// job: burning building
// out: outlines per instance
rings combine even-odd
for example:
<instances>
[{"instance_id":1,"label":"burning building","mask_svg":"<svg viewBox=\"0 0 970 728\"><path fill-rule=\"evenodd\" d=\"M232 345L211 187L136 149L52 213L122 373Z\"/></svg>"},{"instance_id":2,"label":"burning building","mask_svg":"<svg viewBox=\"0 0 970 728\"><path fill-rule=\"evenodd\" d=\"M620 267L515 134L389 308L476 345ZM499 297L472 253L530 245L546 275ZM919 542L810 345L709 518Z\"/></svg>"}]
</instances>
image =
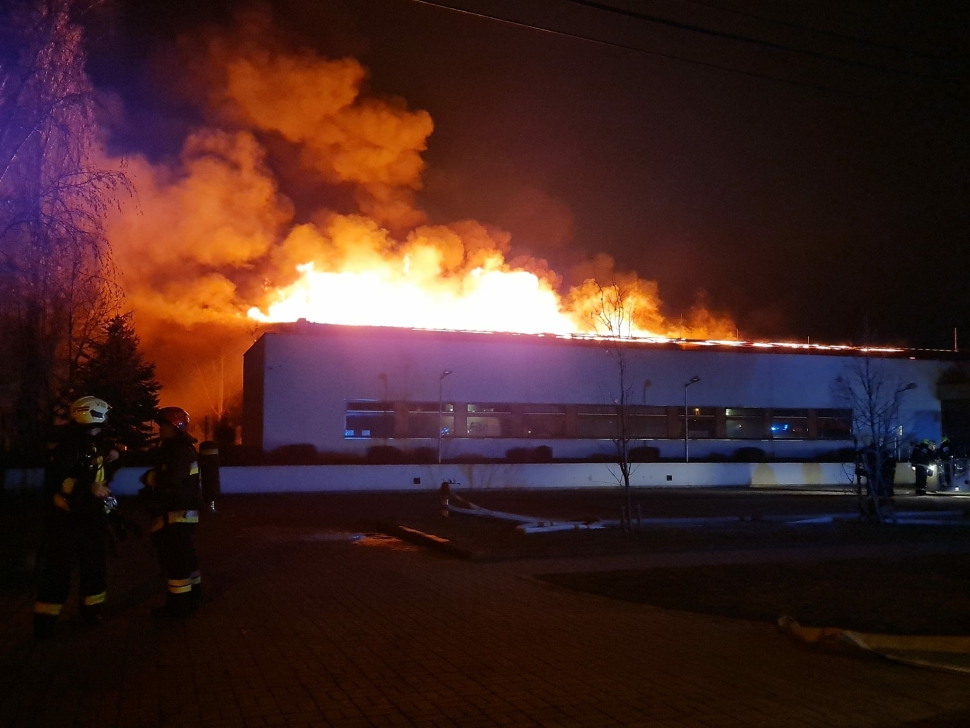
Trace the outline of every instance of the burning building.
<instances>
[{"instance_id":1,"label":"burning building","mask_svg":"<svg viewBox=\"0 0 970 728\"><path fill-rule=\"evenodd\" d=\"M177 80L179 97L198 106L200 124L187 131L180 153L130 155L124 167L138 191L138 215L120 207L107 215L106 232L142 342L164 386L163 403L187 407L198 421L233 422L239 371L231 366L256 331L268 330L244 356L244 440L264 450L306 443L320 452L359 455L376 445L439 450L443 458L504 457L509 450L542 448L556 458L608 457L619 424L630 425L628 441L671 459L692 445L698 458L757 448L777 458L815 457L852 444L851 416L831 389L855 350L769 347L727 340L740 334L732 317L709 306L702 294L687 311L670 312L662 303L657 280L617 268L606 253L593 254L609 232L591 230L575 240L569 202L545 190L510 184L487 220L443 219L423 209L449 210L425 183L425 152L435 126L430 111L412 108L403 97L377 95L360 60L328 57L275 28L271 13L243 12L233 27L199 29L177 43L183 72L163 74ZM941 410L934 383L946 364L937 355L898 351L877 353L902 381L919 385L905 397L905 433L939 437ZM643 265L672 242L643 243Z\"/></svg>"},{"instance_id":2,"label":"burning building","mask_svg":"<svg viewBox=\"0 0 970 728\"><path fill-rule=\"evenodd\" d=\"M828 459L856 445L852 409L840 389L860 362L871 361L899 404L891 426L902 449L914 438L940 439L949 419L957 423L970 401L940 401L938 382L958 355L949 352L727 341L611 339L607 337L489 333L312 324L302 320L263 334L244 356L244 444L267 451L287 446L310 445L321 453L364 456L373 446L391 446L447 461L499 458L540 448L554 459L606 458L615 455L619 433L646 458L727 460L762 455L777 460Z\"/></svg>"}]
</instances>

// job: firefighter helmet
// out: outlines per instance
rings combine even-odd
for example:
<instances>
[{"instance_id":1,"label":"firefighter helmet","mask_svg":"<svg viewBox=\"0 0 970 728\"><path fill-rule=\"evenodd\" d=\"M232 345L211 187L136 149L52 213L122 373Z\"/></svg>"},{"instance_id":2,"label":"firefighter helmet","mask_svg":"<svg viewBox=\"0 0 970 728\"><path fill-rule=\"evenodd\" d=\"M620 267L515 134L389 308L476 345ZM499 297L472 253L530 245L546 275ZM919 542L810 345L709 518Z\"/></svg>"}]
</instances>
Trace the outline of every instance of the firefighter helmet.
<instances>
[{"instance_id":1,"label":"firefighter helmet","mask_svg":"<svg viewBox=\"0 0 970 728\"><path fill-rule=\"evenodd\" d=\"M105 423L110 406L103 400L93 396L84 396L74 401L70 407L70 417L76 423L83 426L92 426L101 425Z\"/></svg>"},{"instance_id":2,"label":"firefighter helmet","mask_svg":"<svg viewBox=\"0 0 970 728\"><path fill-rule=\"evenodd\" d=\"M170 425L179 430L183 431L187 429L190 421L189 414L184 409L177 407L164 407L158 411L154 419L157 424L164 425Z\"/></svg>"}]
</instances>

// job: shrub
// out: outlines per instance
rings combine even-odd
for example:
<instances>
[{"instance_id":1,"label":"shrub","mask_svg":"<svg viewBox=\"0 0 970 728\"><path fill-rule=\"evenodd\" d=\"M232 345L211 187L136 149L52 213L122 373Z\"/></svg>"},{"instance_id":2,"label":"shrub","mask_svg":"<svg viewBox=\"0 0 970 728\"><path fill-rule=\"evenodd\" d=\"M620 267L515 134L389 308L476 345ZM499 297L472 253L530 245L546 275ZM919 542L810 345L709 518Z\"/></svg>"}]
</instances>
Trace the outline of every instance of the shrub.
<instances>
[{"instance_id":1,"label":"shrub","mask_svg":"<svg viewBox=\"0 0 970 728\"><path fill-rule=\"evenodd\" d=\"M368 448L366 456L366 462L374 464L398 464L405 463L407 460L403 451L399 448L393 446L383 445L377 445Z\"/></svg>"},{"instance_id":2,"label":"shrub","mask_svg":"<svg viewBox=\"0 0 970 728\"><path fill-rule=\"evenodd\" d=\"M839 463L854 462L856 457L856 450L850 446L841 448L833 449L823 453L819 453L815 458L816 462Z\"/></svg>"},{"instance_id":3,"label":"shrub","mask_svg":"<svg viewBox=\"0 0 970 728\"><path fill-rule=\"evenodd\" d=\"M449 459L449 462L469 464L482 464L495 462L499 462L502 460L492 457L488 457L484 455L475 453L463 453Z\"/></svg>"},{"instance_id":4,"label":"shrub","mask_svg":"<svg viewBox=\"0 0 970 728\"><path fill-rule=\"evenodd\" d=\"M273 450L268 454L267 461L273 464L288 465L300 465L315 464L318 460L318 453L315 446L310 443L301 443L281 446Z\"/></svg>"},{"instance_id":5,"label":"shrub","mask_svg":"<svg viewBox=\"0 0 970 728\"><path fill-rule=\"evenodd\" d=\"M431 464L437 462L437 453L435 449L430 447L416 447L410 453L410 461L417 464Z\"/></svg>"},{"instance_id":6,"label":"shrub","mask_svg":"<svg viewBox=\"0 0 970 728\"><path fill-rule=\"evenodd\" d=\"M628 456L630 462L645 463L659 461L659 448L651 446L639 446L629 449Z\"/></svg>"},{"instance_id":7,"label":"shrub","mask_svg":"<svg viewBox=\"0 0 970 728\"><path fill-rule=\"evenodd\" d=\"M769 458L763 449L749 446L738 448L734 454L734 460L738 462L745 462L756 463L767 462Z\"/></svg>"},{"instance_id":8,"label":"shrub","mask_svg":"<svg viewBox=\"0 0 970 728\"><path fill-rule=\"evenodd\" d=\"M522 447L512 448L506 451L506 460L510 462L519 463L547 463L552 461L552 448L544 445L535 447Z\"/></svg>"},{"instance_id":9,"label":"shrub","mask_svg":"<svg viewBox=\"0 0 970 728\"><path fill-rule=\"evenodd\" d=\"M606 453L594 453L582 458L577 458L576 462L608 463L616 463L618 459L615 453L608 454Z\"/></svg>"},{"instance_id":10,"label":"shrub","mask_svg":"<svg viewBox=\"0 0 970 728\"><path fill-rule=\"evenodd\" d=\"M219 454L220 466L255 466L265 464L266 457L261 448L249 446L231 446L229 447L219 447Z\"/></svg>"}]
</instances>

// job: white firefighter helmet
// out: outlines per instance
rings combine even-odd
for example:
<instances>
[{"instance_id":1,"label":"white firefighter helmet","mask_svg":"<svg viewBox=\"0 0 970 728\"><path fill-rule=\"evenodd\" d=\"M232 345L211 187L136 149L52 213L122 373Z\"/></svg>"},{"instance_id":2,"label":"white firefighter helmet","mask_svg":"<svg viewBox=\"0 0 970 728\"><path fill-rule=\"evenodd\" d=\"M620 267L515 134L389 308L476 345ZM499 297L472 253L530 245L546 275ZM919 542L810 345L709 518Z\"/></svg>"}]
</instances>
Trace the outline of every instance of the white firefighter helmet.
<instances>
[{"instance_id":1,"label":"white firefighter helmet","mask_svg":"<svg viewBox=\"0 0 970 728\"><path fill-rule=\"evenodd\" d=\"M100 425L105 423L110 406L103 400L93 396L84 396L74 401L70 407L70 417L76 423L83 426L89 426Z\"/></svg>"}]
</instances>

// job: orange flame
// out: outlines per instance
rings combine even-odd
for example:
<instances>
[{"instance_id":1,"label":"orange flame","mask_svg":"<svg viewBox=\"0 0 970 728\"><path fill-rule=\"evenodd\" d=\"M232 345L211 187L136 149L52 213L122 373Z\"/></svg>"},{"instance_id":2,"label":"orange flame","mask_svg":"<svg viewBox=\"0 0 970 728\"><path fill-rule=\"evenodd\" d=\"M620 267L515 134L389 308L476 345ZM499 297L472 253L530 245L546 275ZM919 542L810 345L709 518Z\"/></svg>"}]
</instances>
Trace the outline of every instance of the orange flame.
<instances>
[{"instance_id":1,"label":"orange flame","mask_svg":"<svg viewBox=\"0 0 970 728\"><path fill-rule=\"evenodd\" d=\"M300 276L290 284L270 288L264 307L250 307L248 317L263 323L291 322L302 319L317 323L525 333L574 334L580 333L643 338L731 336L733 325L729 319L718 319L699 306L686 323L673 324L662 317L656 283L639 279L634 273L614 274L611 259L602 255L597 262L599 276L612 282L604 286L589 277L562 299L556 291L557 276L544 269L543 261L530 261L534 270L511 266L504 260L509 238L470 221L444 226L421 226L400 243L372 220L364 217L333 215L321 228L308 224L297 227L275 253L277 261L305 260L293 266Z\"/></svg>"},{"instance_id":2,"label":"orange flame","mask_svg":"<svg viewBox=\"0 0 970 728\"><path fill-rule=\"evenodd\" d=\"M294 321L302 318L319 323L530 333L573 333L578 327L558 308L558 296L534 274L523 271L501 271L492 266L476 268L463 278L423 281L408 274L408 258L402 269L387 265L363 273L315 271L313 262L299 267L303 277L279 294L282 300L270 305L267 315L255 307L249 310L249 316L262 322Z\"/></svg>"}]
</instances>

